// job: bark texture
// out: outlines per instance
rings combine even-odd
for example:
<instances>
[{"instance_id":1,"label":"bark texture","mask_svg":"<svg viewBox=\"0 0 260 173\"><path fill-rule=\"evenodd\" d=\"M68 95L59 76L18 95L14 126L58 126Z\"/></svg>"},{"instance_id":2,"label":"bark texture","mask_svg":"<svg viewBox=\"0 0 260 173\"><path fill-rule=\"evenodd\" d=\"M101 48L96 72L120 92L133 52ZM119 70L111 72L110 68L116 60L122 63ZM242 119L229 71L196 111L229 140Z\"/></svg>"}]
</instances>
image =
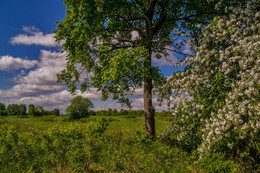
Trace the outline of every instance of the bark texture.
<instances>
[{"instance_id":1,"label":"bark texture","mask_svg":"<svg viewBox=\"0 0 260 173\"><path fill-rule=\"evenodd\" d=\"M155 110L153 106L152 105L152 80L147 78L145 78L144 81L144 110L145 114L146 132L150 135L155 136L155 123L154 114Z\"/></svg>"}]
</instances>

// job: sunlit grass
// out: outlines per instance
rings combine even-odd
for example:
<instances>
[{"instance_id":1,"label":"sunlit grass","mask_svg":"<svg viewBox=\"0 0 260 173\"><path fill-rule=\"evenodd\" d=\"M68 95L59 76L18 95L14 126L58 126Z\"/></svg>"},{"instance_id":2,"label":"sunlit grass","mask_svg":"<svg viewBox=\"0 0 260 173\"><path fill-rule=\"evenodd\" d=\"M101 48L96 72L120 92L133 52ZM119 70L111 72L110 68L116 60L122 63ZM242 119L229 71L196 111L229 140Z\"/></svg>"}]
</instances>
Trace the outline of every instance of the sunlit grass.
<instances>
[{"instance_id":1,"label":"sunlit grass","mask_svg":"<svg viewBox=\"0 0 260 173\"><path fill-rule=\"evenodd\" d=\"M31 117L30 117L12 116L6 116L0 118L5 121L9 124L10 124L14 125L17 129L19 131L26 131L30 128L34 128L40 130L46 130L58 124L66 125L67 122L62 122L62 117L54 116ZM128 118L125 116L108 116L103 118L108 118L110 122L106 132L116 132L114 133L122 132L123 134L130 135L134 135L139 131L145 131L145 118L143 117ZM162 117L157 117L155 118L156 126L156 135L159 135L169 126L172 119L171 117L167 117L161 116ZM87 122L97 118L98 116L93 116L79 120L79 122L83 123L87 123Z\"/></svg>"}]
</instances>

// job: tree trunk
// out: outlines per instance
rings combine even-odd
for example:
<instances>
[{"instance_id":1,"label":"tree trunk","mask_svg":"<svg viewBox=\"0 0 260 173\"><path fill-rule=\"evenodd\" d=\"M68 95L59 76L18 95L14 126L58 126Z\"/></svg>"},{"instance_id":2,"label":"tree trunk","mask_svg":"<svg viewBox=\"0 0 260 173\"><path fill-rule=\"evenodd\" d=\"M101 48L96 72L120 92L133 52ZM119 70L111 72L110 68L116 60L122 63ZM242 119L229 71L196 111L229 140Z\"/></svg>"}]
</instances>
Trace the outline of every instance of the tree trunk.
<instances>
[{"instance_id":1,"label":"tree trunk","mask_svg":"<svg viewBox=\"0 0 260 173\"><path fill-rule=\"evenodd\" d=\"M155 136L155 123L154 114L155 110L152 104L152 88L153 88L151 76L146 76L144 78L144 109L145 115L146 131L149 135L154 136ZM151 67L151 51L149 51L149 60L146 65L145 63L145 68L149 68ZM151 75L152 72L150 68L150 75Z\"/></svg>"}]
</instances>

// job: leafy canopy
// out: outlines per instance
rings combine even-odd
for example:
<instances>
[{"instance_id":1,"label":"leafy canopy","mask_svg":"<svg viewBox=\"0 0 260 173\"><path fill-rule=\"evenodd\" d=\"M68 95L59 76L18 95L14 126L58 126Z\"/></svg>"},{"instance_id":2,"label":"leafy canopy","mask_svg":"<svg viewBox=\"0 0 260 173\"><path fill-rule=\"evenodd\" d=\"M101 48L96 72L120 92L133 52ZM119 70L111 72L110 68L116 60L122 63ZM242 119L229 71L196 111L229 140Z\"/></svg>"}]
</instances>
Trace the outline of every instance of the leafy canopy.
<instances>
[{"instance_id":1,"label":"leafy canopy","mask_svg":"<svg viewBox=\"0 0 260 173\"><path fill-rule=\"evenodd\" d=\"M86 117L90 116L89 115L89 109L94 107L92 102L87 98L83 98L82 96L76 96L75 98L71 100L71 104L65 110L68 115L69 113L69 118L70 120L74 119L78 119Z\"/></svg>"},{"instance_id":2,"label":"leafy canopy","mask_svg":"<svg viewBox=\"0 0 260 173\"><path fill-rule=\"evenodd\" d=\"M94 87L101 91L103 95L102 99L105 100L111 95L114 99L129 106L130 102L126 97L132 94L137 88L141 87L145 77L151 79L154 86L163 83L165 80L158 67L151 66L151 54L159 59L163 55L168 55L167 50L179 53L185 56L189 56L181 52L181 48L184 43L179 41L180 36L187 36L190 34L193 38L197 38L201 30L201 27L194 27L199 24L203 26L209 23L210 19L217 15L225 15L224 6L234 5L237 1L227 0L220 1L216 0L201 1L189 0L185 1L181 0L111 0L63 0L67 7L65 20L57 22L56 40L60 42L65 41L63 45L63 50L67 52L67 69L57 76L60 82L64 81L73 93L77 88L77 82L81 82L81 90L84 91L89 87ZM89 73L83 80L80 77L83 71Z\"/></svg>"}]
</instances>

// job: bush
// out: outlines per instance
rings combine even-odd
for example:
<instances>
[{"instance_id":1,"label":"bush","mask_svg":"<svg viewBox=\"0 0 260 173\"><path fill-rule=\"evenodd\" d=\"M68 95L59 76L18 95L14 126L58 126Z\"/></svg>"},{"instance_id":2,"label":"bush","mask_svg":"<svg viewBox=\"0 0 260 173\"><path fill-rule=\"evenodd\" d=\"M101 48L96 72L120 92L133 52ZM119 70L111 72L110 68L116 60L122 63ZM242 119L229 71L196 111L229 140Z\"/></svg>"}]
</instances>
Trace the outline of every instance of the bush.
<instances>
[{"instance_id":1,"label":"bush","mask_svg":"<svg viewBox=\"0 0 260 173\"><path fill-rule=\"evenodd\" d=\"M236 163L232 160L227 159L225 154L223 153L211 153L213 154L208 154L203 156L199 163L199 166L201 170L201 172L210 173L221 173L226 172L241 173L246 171L240 165Z\"/></svg>"},{"instance_id":2,"label":"bush","mask_svg":"<svg viewBox=\"0 0 260 173\"><path fill-rule=\"evenodd\" d=\"M87 128L88 133L90 133L90 135L96 135L104 133L104 132L106 129L108 125L108 120L104 118L97 118L94 120L90 121L87 125L86 130Z\"/></svg>"}]
</instances>

